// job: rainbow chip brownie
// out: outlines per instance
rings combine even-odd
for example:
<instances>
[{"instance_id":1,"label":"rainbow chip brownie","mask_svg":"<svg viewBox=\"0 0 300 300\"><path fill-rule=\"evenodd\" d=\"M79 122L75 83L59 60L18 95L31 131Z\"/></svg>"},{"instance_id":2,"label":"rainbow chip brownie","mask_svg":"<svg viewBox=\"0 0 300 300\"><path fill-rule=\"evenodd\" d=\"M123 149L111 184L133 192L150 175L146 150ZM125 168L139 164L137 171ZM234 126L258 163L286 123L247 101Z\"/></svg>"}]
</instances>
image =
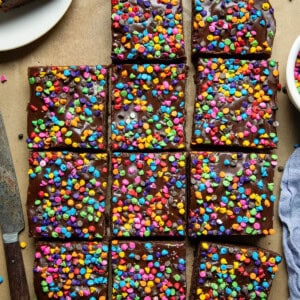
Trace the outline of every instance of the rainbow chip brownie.
<instances>
[{"instance_id":1,"label":"rainbow chip brownie","mask_svg":"<svg viewBox=\"0 0 300 300\"><path fill-rule=\"evenodd\" d=\"M44 241L36 243L35 254L35 258L33 271L34 275L34 283L36 295L38 300L55 299L63 299L68 300L75 299L106 300L108 293L108 266L109 246L108 242L68 242L64 243Z\"/></svg>"},{"instance_id":2,"label":"rainbow chip brownie","mask_svg":"<svg viewBox=\"0 0 300 300\"><path fill-rule=\"evenodd\" d=\"M102 238L105 234L106 230L105 213L105 206L108 178L108 155L103 153L99 154L69 152L65 151L61 152L57 151L53 152L48 151L46 152L33 152L29 159L29 180L27 206L27 212L30 234L34 237L59 239L87 239Z\"/></svg>"},{"instance_id":3,"label":"rainbow chip brownie","mask_svg":"<svg viewBox=\"0 0 300 300\"><path fill-rule=\"evenodd\" d=\"M185 61L185 56L183 26L183 12L181 0L166 0L162 1L158 0L111 0L112 16L112 60L116 62L145 61Z\"/></svg>"},{"instance_id":4,"label":"rainbow chip brownie","mask_svg":"<svg viewBox=\"0 0 300 300\"><path fill-rule=\"evenodd\" d=\"M97 65L95 66L64 66L30 67L28 71L31 98L28 107L28 137L27 141L29 149L73 148L103 150L106 148L107 123L107 106L108 70L106 66Z\"/></svg>"},{"instance_id":5,"label":"rainbow chip brownie","mask_svg":"<svg viewBox=\"0 0 300 300\"><path fill-rule=\"evenodd\" d=\"M190 300L213 299L267 299L270 292L273 280L278 270L278 266L282 260L281 256L274 252L260 248L254 247L233 245L227 244L222 244L204 241L200 242L194 263L192 277L191 293Z\"/></svg>"},{"instance_id":6,"label":"rainbow chip brownie","mask_svg":"<svg viewBox=\"0 0 300 300\"><path fill-rule=\"evenodd\" d=\"M186 191L187 187L186 164L186 153L173 153L114 153L112 157L112 200L111 204L112 224L112 235L116 237L137 237L141 238L148 237L185 237L186 216Z\"/></svg>"},{"instance_id":7,"label":"rainbow chip brownie","mask_svg":"<svg viewBox=\"0 0 300 300\"><path fill-rule=\"evenodd\" d=\"M113 66L112 73L112 122L111 126L112 130L112 151L150 150L158 150L181 149L185 148L185 134L184 130L185 120L185 85L187 73L187 68L185 64L172 64L168 65L162 64L126 64Z\"/></svg>"},{"instance_id":8,"label":"rainbow chip brownie","mask_svg":"<svg viewBox=\"0 0 300 300\"><path fill-rule=\"evenodd\" d=\"M148 241L123 241L113 240L111 251L112 275L112 300L131 299L140 299L149 300L153 299L172 300L181 300L186 299L186 246L184 242Z\"/></svg>"},{"instance_id":9,"label":"rainbow chip brownie","mask_svg":"<svg viewBox=\"0 0 300 300\"><path fill-rule=\"evenodd\" d=\"M276 127L280 124L276 121L277 99L277 92L279 84L279 79L278 64L273 60L245 60L230 58L226 59L220 58L206 58L198 60L197 71L195 78L196 86L196 95L193 119L194 118L191 143L193 147L201 145L226 146L233 146L251 148L276 148L278 143L278 139Z\"/></svg>"},{"instance_id":10,"label":"rainbow chip brownie","mask_svg":"<svg viewBox=\"0 0 300 300\"><path fill-rule=\"evenodd\" d=\"M266 235L274 233L273 224L273 218L274 214L273 209L276 198L273 193L274 185L274 169L277 164L277 156L273 154L249 153L225 153L200 151L191 153L190 182L190 204L188 214L188 235L193 238L205 236L254 235Z\"/></svg>"},{"instance_id":11,"label":"rainbow chip brownie","mask_svg":"<svg viewBox=\"0 0 300 300\"><path fill-rule=\"evenodd\" d=\"M194 58L205 55L212 55L217 56L221 55L234 56L245 56L259 58L270 58L276 29L276 22L274 16L274 10L268 0L225 0L221 1L209 0L193 0L192 25L192 54Z\"/></svg>"}]
</instances>

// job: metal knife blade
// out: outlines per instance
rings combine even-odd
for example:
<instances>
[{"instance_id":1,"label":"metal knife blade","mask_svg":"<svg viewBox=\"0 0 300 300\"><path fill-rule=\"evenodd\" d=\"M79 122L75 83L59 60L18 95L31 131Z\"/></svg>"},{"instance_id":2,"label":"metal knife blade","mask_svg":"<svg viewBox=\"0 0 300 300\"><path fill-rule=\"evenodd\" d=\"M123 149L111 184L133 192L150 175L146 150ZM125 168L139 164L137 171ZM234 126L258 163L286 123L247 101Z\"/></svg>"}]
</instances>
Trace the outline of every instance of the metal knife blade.
<instances>
[{"instance_id":1,"label":"metal knife blade","mask_svg":"<svg viewBox=\"0 0 300 300\"><path fill-rule=\"evenodd\" d=\"M8 140L2 116L0 112L0 223L4 245L10 290L11 299L29 299L29 293L26 276L21 250L19 244L18 233L24 229L24 220L20 195L16 176L12 159Z\"/></svg>"},{"instance_id":2,"label":"metal knife blade","mask_svg":"<svg viewBox=\"0 0 300 300\"><path fill-rule=\"evenodd\" d=\"M20 231L24 229L24 220L23 215L20 195L14 168L7 137L2 117L0 113L0 200L0 224L1 224L4 242L8 242L13 239L17 240L17 236Z\"/></svg>"}]
</instances>

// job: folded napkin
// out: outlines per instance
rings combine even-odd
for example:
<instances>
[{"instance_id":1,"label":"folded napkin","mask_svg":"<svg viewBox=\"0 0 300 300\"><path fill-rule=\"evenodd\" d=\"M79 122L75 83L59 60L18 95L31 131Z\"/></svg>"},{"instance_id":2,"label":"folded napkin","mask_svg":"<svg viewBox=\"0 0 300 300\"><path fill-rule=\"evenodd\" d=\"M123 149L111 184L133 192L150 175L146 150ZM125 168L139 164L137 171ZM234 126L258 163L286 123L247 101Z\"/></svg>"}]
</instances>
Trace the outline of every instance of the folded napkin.
<instances>
[{"instance_id":1,"label":"folded napkin","mask_svg":"<svg viewBox=\"0 0 300 300\"><path fill-rule=\"evenodd\" d=\"M281 184L281 191L279 205L279 216L282 222L283 230L283 248L287 266L288 276L288 282L290 294L290 300L300 300L300 148L297 148L290 157L285 166Z\"/></svg>"}]
</instances>

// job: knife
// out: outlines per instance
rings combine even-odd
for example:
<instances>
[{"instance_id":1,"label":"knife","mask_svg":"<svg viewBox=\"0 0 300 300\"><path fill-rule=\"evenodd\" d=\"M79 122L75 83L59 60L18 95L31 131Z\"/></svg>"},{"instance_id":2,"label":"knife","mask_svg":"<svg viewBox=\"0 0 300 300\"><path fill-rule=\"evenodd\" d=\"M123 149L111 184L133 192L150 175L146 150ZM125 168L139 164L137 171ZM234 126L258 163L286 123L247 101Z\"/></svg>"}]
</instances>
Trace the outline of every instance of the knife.
<instances>
[{"instance_id":1,"label":"knife","mask_svg":"<svg viewBox=\"0 0 300 300\"><path fill-rule=\"evenodd\" d=\"M20 195L16 176L10 151L8 140L6 133L4 123L0 112L0 224L2 231L2 235L8 275L11 300L29 300L29 291L26 276L18 235L24 228L24 220Z\"/></svg>"}]
</instances>

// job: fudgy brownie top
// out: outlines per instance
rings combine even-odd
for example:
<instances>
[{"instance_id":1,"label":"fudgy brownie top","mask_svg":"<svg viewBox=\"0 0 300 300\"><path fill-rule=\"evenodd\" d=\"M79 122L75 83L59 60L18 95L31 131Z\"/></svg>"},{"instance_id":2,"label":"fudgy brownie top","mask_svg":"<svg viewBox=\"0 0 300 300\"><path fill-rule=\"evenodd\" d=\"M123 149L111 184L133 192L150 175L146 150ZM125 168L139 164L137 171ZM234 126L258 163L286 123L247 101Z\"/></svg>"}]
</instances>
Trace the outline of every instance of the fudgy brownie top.
<instances>
[{"instance_id":1,"label":"fudgy brownie top","mask_svg":"<svg viewBox=\"0 0 300 300\"><path fill-rule=\"evenodd\" d=\"M191 300L210 299L267 299L271 288L272 282L278 270L278 265L282 259L280 255L274 252L260 248L254 247L206 242L200 242L196 255L193 268L191 291Z\"/></svg>"},{"instance_id":2,"label":"fudgy brownie top","mask_svg":"<svg viewBox=\"0 0 300 300\"><path fill-rule=\"evenodd\" d=\"M275 36L276 26L274 15L274 10L268 0L226 0L222 1L208 0L193 0L192 25L192 54L194 58L205 55L223 55L235 57L240 56L251 56L257 58L268 58L271 54L273 42Z\"/></svg>"},{"instance_id":3,"label":"fudgy brownie top","mask_svg":"<svg viewBox=\"0 0 300 300\"><path fill-rule=\"evenodd\" d=\"M156 0L112 0L112 59L116 62L157 61L185 61L185 56L183 26L183 9L181 0L166 0L162 1Z\"/></svg>"},{"instance_id":4,"label":"fudgy brownie top","mask_svg":"<svg viewBox=\"0 0 300 300\"><path fill-rule=\"evenodd\" d=\"M112 108L111 127L112 151L139 151L181 149L185 148L185 86L187 74L187 68L185 64L126 64L122 65L115 65L112 69Z\"/></svg>"},{"instance_id":5,"label":"fudgy brownie top","mask_svg":"<svg viewBox=\"0 0 300 300\"><path fill-rule=\"evenodd\" d=\"M95 66L62 66L30 67L28 71L31 97L28 107L28 137L27 141L29 149L71 148L103 150L107 147L107 106L108 70L107 66L97 65Z\"/></svg>"},{"instance_id":6,"label":"fudgy brownie top","mask_svg":"<svg viewBox=\"0 0 300 300\"><path fill-rule=\"evenodd\" d=\"M273 192L274 186L274 169L277 164L277 156L273 154L245 153L233 153L200 151L191 153L190 184L190 202L188 216L188 235L193 238L207 236L254 235L265 235L274 233L273 227L274 205L276 198Z\"/></svg>"}]
</instances>

